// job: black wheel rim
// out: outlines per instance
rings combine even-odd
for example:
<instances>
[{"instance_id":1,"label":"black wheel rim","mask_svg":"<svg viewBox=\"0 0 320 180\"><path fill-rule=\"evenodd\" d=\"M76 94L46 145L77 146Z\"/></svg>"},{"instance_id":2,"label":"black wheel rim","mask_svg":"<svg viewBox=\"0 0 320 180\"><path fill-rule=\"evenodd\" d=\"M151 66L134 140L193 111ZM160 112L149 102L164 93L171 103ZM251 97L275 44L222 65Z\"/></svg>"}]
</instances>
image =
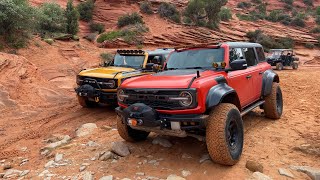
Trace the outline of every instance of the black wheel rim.
<instances>
[{"instance_id":1,"label":"black wheel rim","mask_svg":"<svg viewBox=\"0 0 320 180\"><path fill-rule=\"evenodd\" d=\"M228 144L232 150L236 149L239 137L238 136L239 132L238 134L238 126L235 119L233 117L232 119L229 123L227 131L227 138Z\"/></svg>"},{"instance_id":2,"label":"black wheel rim","mask_svg":"<svg viewBox=\"0 0 320 180\"><path fill-rule=\"evenodd\" d=\"M282 94L280 90L278 88L277 90L276 97L277 107L277 111L280 115L282 112L283 105L282 98Z\"/></svg>"}]
</instances>

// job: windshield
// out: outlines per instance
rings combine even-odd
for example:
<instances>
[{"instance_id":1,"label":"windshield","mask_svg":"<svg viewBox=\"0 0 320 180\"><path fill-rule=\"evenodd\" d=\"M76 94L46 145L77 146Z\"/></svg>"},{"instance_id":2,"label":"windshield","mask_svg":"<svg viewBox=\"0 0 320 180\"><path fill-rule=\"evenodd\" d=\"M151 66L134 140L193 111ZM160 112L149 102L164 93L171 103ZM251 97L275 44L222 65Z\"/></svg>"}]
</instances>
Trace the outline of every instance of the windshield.
<instances>
[{"instance_id":1,"label":"windshield","mask_svg":"<svg viewBox=\"0 0 320 180\"><path fill-rule=\"evenodd\" d=\"M268 57L274 57L272 58L279 57L281 55L281 51L270 51L267 56Z\"/></svg>"},{"instance_id":2,"label":"windshield","mask_svg":"<svg viewBox=\"0 0 320 180\"><path fill-rule=\"evenodd\" d=\"M143 66L144 61L145 57L144 55L138 55L140 56L132 55L125 55L116 54L114 58L114 60L112 64L113 66L122 67L142 68Z\"/></svg>"},{"instance_id":3,"label":"windshield","mask_svg":"<svg viewBox=\"0 0 320 180\"><path fill-rule=\"evenodd\" d=\"M224 51L223 47L218 49L197 49L187 50L180 52L176 51L171 54L168 60L167 65L167 69L206 69L211 68L213 67L213 63L222 62L223 62L224 58Z\"/></svg>"}]
</instances>

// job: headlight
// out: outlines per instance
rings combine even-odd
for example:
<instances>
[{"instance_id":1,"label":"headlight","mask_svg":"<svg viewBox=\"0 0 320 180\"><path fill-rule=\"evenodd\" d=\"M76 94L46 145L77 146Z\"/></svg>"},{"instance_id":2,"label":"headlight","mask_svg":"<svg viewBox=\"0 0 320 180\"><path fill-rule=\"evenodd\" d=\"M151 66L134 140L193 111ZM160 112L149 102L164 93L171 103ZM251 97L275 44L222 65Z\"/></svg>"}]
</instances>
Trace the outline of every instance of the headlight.
<instances>
[{"instance_id":1,"label":"headlight","mask_svg":"<svg viewBox=\"0 0 320 180\"><path fill-rule=\"evenodd\" d=\"M117 91L117 95L118 101L122 102L126 99L125 98L129 97L129 96L125 94L124 90L120 89Z\"/></svg>"},{"instance_id":2,"label":"headlight","mask_svg":"<svg viewBox=\"0 0 320 180\"><path fill-rule=\"evenodd\" d=\"M109 80L108 82L108 86L111 88L115 88L116 84L115 80Z\"/></svg>"},{"instance_id":3,"label":"headlight","mask_svg":"<svg viewBox=\"0 0 320 180\"><path fill-rule=\"evenodd\" d=\"M105 82L96 82L100 85L106 85L110 88L112 89L116 87L116 81L114 80L109 80Z\"/></svg>"},{"instance_id":4,"label":"headlight","mask_svg":"<svg viewBox=\"0 0 320 180\"><path fill-rule=\"evenodd\" d=\"M193 98L191 93L186 91L184 91L180 93L179 98L181 98L179 101L180 105L187 107L192 105L193 101Z\"/></svg>"}]
</instances>

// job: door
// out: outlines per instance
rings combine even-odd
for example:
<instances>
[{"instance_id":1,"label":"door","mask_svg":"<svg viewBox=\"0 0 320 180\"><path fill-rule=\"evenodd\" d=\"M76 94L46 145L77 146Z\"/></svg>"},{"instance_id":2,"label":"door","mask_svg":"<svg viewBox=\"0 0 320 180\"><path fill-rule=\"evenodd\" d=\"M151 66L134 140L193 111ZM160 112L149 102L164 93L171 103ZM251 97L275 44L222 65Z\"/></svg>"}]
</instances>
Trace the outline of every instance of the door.
<instances>
[{"instance_id":1,"label":"door","mask_svg":"<svg viewBox=\"0 0 320 180\"><path fill-rule=\"evenodd\" d=\"M261 92L262 86L262 67L258 65L258 60L259 62L257 55L255 51L255 48L244 48L243 50L248 66L249 71L250 69L250 74L252 81L252 87L250 101L252 103L260 99Z\"/></svg>"},{"instance_id":2,"label":"door","mask_svg":"<svg viewBox=\"0 0 320 180\"><path fill-rule=\"evenodd\" d=\"M246 106L250 103L253 98L252 96L253 92L253 87L252 74L253 68L249 67L248 63L248 68L243 70L232 71L228 73L228 77L229 79L228 83L237 93L240 101L241 107L245 107ZM231 62L234 60L241 59L245 59L243 48L230 48L229 55L230 59L228 60Z\"/></svg>"},{"instance_id":3,"label":"door","mask_svg":"<svg viewBox=\"0 0 320 180\"><path fill-rule=\"evenodd\" d=\"M270 65L266 62L265 55L262 47L257 47L255 48L256 52L256 56L258 61L257 69L259 69L258 74L255 78L253 86L254 86L254 89L256 89L256 94L255 98L258 99L262 97L262 89L263 77L263 73L268 69L270 69Z\"/></svg>"}]
</instances>

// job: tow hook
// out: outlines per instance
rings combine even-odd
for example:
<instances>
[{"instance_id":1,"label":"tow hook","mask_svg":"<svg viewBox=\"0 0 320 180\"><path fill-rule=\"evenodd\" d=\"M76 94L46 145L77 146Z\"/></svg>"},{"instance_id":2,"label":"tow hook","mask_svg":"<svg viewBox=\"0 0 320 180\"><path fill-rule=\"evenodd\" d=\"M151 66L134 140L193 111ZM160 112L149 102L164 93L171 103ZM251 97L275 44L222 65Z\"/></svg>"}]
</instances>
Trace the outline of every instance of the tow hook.
<instances>
[{"instance_id":1,"label":"tow hook","mask_svg":"<svg viewBox=\"0 0 320 180\"><path fill-rule=\"evenodd\" d=\"M99 103L98 102L100 101L99 97L95 97L95 102Z\"/></svg>"}]
</instances>

